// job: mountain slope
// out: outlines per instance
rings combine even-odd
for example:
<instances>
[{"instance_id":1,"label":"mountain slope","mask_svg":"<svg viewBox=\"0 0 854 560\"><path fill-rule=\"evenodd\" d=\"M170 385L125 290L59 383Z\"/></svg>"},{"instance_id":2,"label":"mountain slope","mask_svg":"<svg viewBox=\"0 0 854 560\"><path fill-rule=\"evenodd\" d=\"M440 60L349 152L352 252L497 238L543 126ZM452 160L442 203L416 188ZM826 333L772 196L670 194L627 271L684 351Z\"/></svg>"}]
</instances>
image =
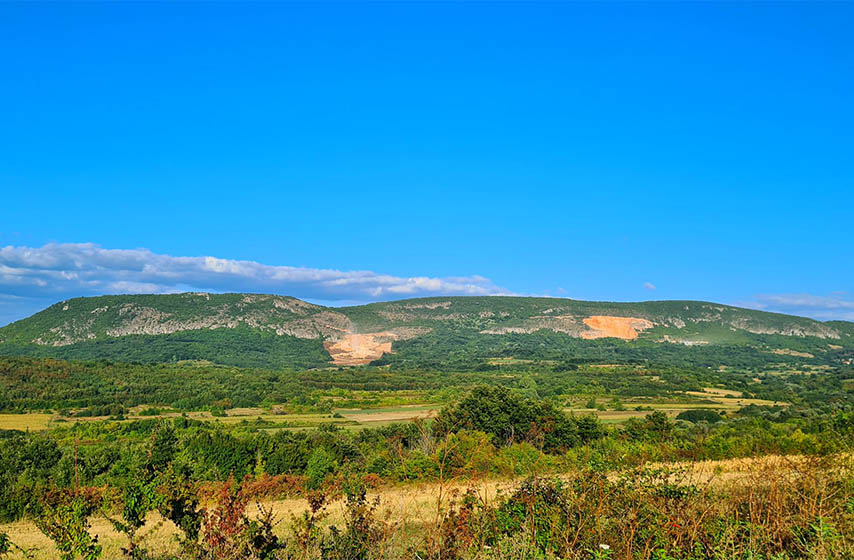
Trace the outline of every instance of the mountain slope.
<instances>
[{"instance_id":1,"label":"mountain slope","mask_svg":"<svg viewBox=\"0 0 854 560\"><path fill-rule=\"evenodd\" d=\"M425 298L332 309L288 297L256 294L187 294L107 296L66 300L0 330L0 354L148 362L206 360L231 365L266 367L319 367L330 364L357 365L381 359L383 363L464 367L502 359L539 359L563 361L627 361L642 360L699 365L725 364L746 365L797 361L819 364L842 362L854 347L854 324L838 321L824 323L810 319L694 301L661 301L630 303L592 302L550 298L495 297L453 297Z\"/></svg>"}]
</instances>

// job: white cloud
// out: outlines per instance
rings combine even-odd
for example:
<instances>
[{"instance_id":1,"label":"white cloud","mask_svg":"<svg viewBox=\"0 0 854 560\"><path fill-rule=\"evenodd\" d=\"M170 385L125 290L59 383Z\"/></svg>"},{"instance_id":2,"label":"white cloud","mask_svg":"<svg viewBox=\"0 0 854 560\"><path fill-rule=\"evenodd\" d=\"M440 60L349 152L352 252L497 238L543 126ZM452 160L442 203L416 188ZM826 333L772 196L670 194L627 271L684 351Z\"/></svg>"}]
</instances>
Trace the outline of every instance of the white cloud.
<instances>
[{"instance_id":1,"label":"white cloud","mask_svg":"<svg viewBox=\"0 0 854 560\"><path fill-rule=\"evenodd\" d=\"M835 292L831 295L827 296L800 293L802 294L762 294L755 296L753 300L744 304L748 307L776 312L810 317L821 320L841 320L854 321L854 301L845 298L846 292Z\"/></svg>"},{"instance_id":2,"label":"white cloud","mask_svg":"<svg viewBox=\"0 0 854 560\"><path fill-rule=\"evenodd\" d=\"M148 293L171 292L189 289L203 289L219 291L270 291L305 297L317 297L329 299L369 299L399 295L490 295L504 292L489 280L480 276L450 278L400 277L367 271L346 271L267 265L252 261L242 261L211 257L175 257L141 249L125 250L107 249L88 244L50 244L37 248L7 246L0 249L0 293L24 296L142 292Z\"/></svg>"},{"instance_id":3,"label":"white cloud","mask_svg":"<svg viewBox=\"0 0 854 560\"><path fill-rule=\"evenodd\" d=\"M441 278L423 277L401 277L367 271L349 271L266 265L258 262L224 259L211 256L179 257L155 253L147 249L106 249L91 243L77 244L48 244L38 248L9 246L0 248L0 295L21 298L41 303L78 296L124 293L166 293L184 291L243 291L275 293L316 300L358 302L397 298L436 295L490 295L507 293L482 276ZM18 316L10 317L0 309L0 324Z\"/></svg>"},{"instance_id":4,"label":"white cloud","mask_svg":"<svg viewBox=\"0 0 854 560\"><path fill-rule=\"evenodd\" d=\"M646 289L651 291L655 291L657 289L655 285L650 282L645 282L643 286Z\"/></svg>"}]
</instances>

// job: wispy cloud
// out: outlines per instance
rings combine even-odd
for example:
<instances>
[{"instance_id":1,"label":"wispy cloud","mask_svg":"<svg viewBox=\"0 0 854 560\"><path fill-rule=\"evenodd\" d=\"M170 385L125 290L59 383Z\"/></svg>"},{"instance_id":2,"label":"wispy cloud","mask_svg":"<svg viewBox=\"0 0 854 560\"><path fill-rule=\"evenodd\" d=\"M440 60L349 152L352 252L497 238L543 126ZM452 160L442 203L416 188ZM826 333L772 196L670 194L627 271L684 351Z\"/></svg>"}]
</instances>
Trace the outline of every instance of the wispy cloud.
<instances>
[{"instance_id":1,"label":"wispy cloud","mask_svg":"<svg viewBox=\"0 0 854 560\"><path fill-rule=\"evenodd\" d=\"M657 289L655 285L650 282L645 282L643 286L646 289L651 291L655 291Z\"/></svg>"},{"instance_id":2,"label":"wispy cloud","mask_svg":"<svg viewBox=\"0 0 854 560\"><path fill-rule=\"evenodd\" d=\"M811 317L822 320L841 320L854 321L854 300L848 298L846 292L835 292L831 295L795 294L762 294L755 296L753 300L744 303L745 306L763 310Z\"/></svg>"},{"instance_id":3,"label":"wispy cloud","mask_svg":"<svg viewBox=\"0 0 854 560\"><path fill-rule=\"evenodd\" d=\"M325 301L365 301L434 295L490 295L506 293L486 278L478 276L435 278L426 276L402 277L367 271L346 271L269 265L256 262L226 259L209 256L188 257L159 254L146 249L106 249L91 243L77 244L49 244L37 248L8 246L0 249L0 295L16 298L15 315L22 309L22 300L55 300L76 296L127 293L165 293L191 290L267 292ZM4 318L0 311L0 325Z\"/></svg>"}]
</instances>

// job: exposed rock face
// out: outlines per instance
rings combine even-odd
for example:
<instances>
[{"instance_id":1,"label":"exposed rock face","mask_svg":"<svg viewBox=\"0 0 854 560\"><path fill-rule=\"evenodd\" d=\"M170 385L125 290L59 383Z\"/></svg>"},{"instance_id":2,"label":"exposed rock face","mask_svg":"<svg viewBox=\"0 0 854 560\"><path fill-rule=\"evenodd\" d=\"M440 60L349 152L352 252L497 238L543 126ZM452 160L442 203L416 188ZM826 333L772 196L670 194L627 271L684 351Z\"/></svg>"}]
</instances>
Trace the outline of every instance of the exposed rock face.
<instances>
[{"instance_id":1,"label":"exposed rock face","mask_svg":"<svg viewBox=\"0 0 854 560\"><path fill-rule=\"evenodd\" d=\"M806 352L797 351L789 349L775 349L771 352L778 355L785 355L798 357L813 358L814 356L813 354Z\"/></svg>"},{"instance_id":2,"label":"exposed rock face","mask_svg":"<svg viewBox=\"0 0 854 560\"><path fill-rule=\"evenodd\" d=\"M628 340L632 340L638 338L638 332L654 327L653 323L647 319L632 317L593 316L585 318L583 322L593 330L582 333L582 337L586 339L593 339L613 337Z\"/></svg>"},{"instance_id":3,"label":"exposed rock face","mask_svg":"<svg viewBox=\"0 0 854 560\"><path fill-rule=\"evenodd\" d=\"M291 335L300 338L314 339L319 338L333 337L347 332L350 327L350 321L345 315L332 311L323 311L313 314L305 318L289 321L284 323L279 327L275 329L276 334L283 335Z\"/></svg>"},{"instance_id":4,"label":"exposed rock face","mask_svg":"<svg viewBox=\"0 0 854 560\"><path fill-rule=\"evenodd\" d=\"M221 328L235 328L240 322L237 318L227 316L227 309L217 308L215 314L190 320L181 321L173 319L173 314L164 312L148 307L132 304L124 304L118 310L118 315L122 320L120 325L106 330L106 335L116 337L131 335L150 335L167 334L180 331Z\"/></svg>"},{"instance_id":5,"label":"exposed rock face","mask_svg":"<svg viewBox=\"0 0 854 560\"><path fill-rule=\"evenodd\" d=\"M338 340L324 342L324 346L332 358L333 363L337 365L363 365L379 358L385 353L390 353L392 349L392 342L398 338L393 332L380 332L378 333L354 334L346 334Z\"/></svg>"},{"instance_id":6,"label":"exposed rock face","mask_svg":"<svg viewBox=\"0 0 854 560\"><path fill-rule=\"evenodd\" d=\"M397 340L406 340L427 334L432 329L421 327L399 327L388 331L358 334L350 332L339 333L324 342L324 346L329 353L335 365L364 365L382 357L386 353L392 353L392 343Z\"/></svg>"},{"instance_id":7,"label":"exposed rock face","mask_svg":"<svg viewBox=\"0 0 854 560\"><path fill-rule=\"evenodd\" d=\"M444 309L448 309L452 305L452 301L440 301L442 302L419 303L411 303L403 305L402 307L412 310L419 309L427 309L429 310L441 308Z\"/></svg>"},{"instance_id":8,"label":"exposed rock face","mask_svg":"<svg viewBox=\"0 0 854 560\"><path fill-rule=\"evenodd\" d=\"M498 327L484 330L480 333L497 335L514 333L519 334L529 334L541 330L549 330L566 334L571 336L580 337L586 329L580 320L575 315L559 315L551 316L543 314L532 317L525 321L523 325ZM543 313L549 312L554 310L547 310Z\"/></svg>"},{"instance_id":9,"label":"exposed rock face","mask_svg":"<svg viewBox=\"0 0 854 560\"><path fill-rule=\"evenodd\" d=\"M592 339L611 337L627 340L637 339L639 332L653 327L654 323L648 319L633 317L620 317L599 315L587 317L582 319L572 315L541 315L533 317L522 326L502 327L480 331L485 334L501 334L516 333L527 334L542 330L550 330L556 332L564 333L577 338ZM549 312L554 310L545 310Z\"/></svg>"},{"instance_id":10,"label":"exposed rock face","mask_svg":"<svg viewBox=\"0 0 854 560\"><path fill-rule=\"evenodd\" d=\"M248 327L306 339L326 338L348 332L350 325L349 319L343 314L296 299L276 296L246 294L239 302L199 305L189 311L171 312L137 303L123 303L112 307L108 305L95 308L82 316L76 316L49 330L52 336L35 338L32 342L43 345L64 346L98 337L99 322L103 322L102 334L111 337L119 337L131 335L159 335L185 331L212 329L231 329L243 325ZM210 302L210 294L185 294L202 298ZM67 312L69 305L64 305L62 309Z\"/></svg>"},{"instance_id":11,"label":"exposed rock face","mask_svg":"<svg viewBox=\"0 0 854 560\"><path fill-rule=\"evenodd\" d=\"M729 322L732 327L750 332L756 334L775 334L800 337L810 336L819 338L840 339L839 333L833 328L819 324L808 327L801 325L794 324L776 328L763 325L758 325L754 322L747 319L740 319Z\"/></svg>"}]
</instances>

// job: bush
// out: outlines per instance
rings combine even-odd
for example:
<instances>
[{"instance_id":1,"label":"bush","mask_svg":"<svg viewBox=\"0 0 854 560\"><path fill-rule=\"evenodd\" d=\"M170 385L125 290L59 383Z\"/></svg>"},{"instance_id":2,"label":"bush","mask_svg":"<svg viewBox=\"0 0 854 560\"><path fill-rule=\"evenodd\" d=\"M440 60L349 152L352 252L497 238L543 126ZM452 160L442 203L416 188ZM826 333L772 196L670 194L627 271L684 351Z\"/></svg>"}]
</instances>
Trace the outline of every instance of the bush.
<instances>
[{"instance_id":1,"label":"bush","mask_svg":"<svg viewBox=\"0 0 854 560\"><path fill-rule=\"evenodd\" d=\"M196 557L207 560L233 560L256 559L261 560L274 559L277 551L284 547L273 533L274 521L271 510L261 509L261 515L256 519L251 519L246 516L248 497L244 490L246 479L243 485L237 485L232 477L223 485L218 495L215 506L204 513L204 527L201 541Z\"/></svg>"},{"instance_id":2,"label":"bush","mask_svg":"<svg viewBox=\"0 0 854 560\"><path fill-rule=\"evenodd\" d=\"M345 478L344 484L345 502L345 526L343 531L334 526L330 526L328 537L324 538L321 547L323 560L368 560L373 557L374 550L380 548L385 535L381 522L376 519L376 509L380 503L378 497L373 503L369 503L366 498L366 489L359 477L349 474Z\"/></svg>"},{"instance_id":3,"label":"bush","mask_svg":"<svg viewBox=\"0 0 854 560\"><path fill-rule=\"evenodd\" d=\"M307 483L306 485L308 489L316 489L320 487L324 481L327 475L335 471L337 465L332 454L322 447L318 447L313 451L308 460L305 473L307 478Z\"/></svg>"},{"instance_id":4,"label":"bush","mask_svg":"<svg viewBox=\"0 0 854 560\"><path fill-rule=\"evenodd\" d=\"M454 434L449 434L438 446L436 453L435 462L441 467L443 476L466 474L485 474L494 469L494 458L497 451L486 433L475 431L467 431L463 430Z\"/></svg>"},{"instance_id":5,"label":"bush","mask_svg":"<svg viewBox=\"0 0 854 560\"><path fill-rule=\"evenodd\" d=\"M550 402L526 397L501 386L493 387L478 387L456 405L443 410L434 422L434 429L439 436L464 429L481 431L490 435L495 445L505 445L520 441L527 441L540 446L547 451L566 449L602 436L598 426L596 418L585 418L583 434L579 430L579 421L567 415Z\"/></svg>"},{"instance_id":6,"label":"bush","mask_svg":"<svg viewBox=\"0 0 854 560\"><path fill-rule=\"evenodd\" d=\"M4 556L10 552L12 548L12 544L7 534L0 532L0 557Z\"/></svg>"},{"instance_id":7,"label":"bush","mask_svg":"<svg viewBox=\"0 0 854 560\"><path fill-rule=\"evenodd\" d=\"M84 560L96 560L100 557L102 548L98 543L98 538L89 533L89 518L101 503L99 497L94 493L76 489L74 490L54 490L45 495L34 507L32 512L34 523L38 529L54 542L62 560L73 560L78 557Z\"/></svg>"},{"instance_id":8,"label":"bush","mask_svg":"<svg viewBox=\"0 0 854 560\"><path fill-rule=\"evenodd\" d=\"M676 417L677 420L685 420L693 423L706 422L710 424L716 423L722 421L721 416L716 411L709 409L694 409L681 412Z\"/></svg>"}]
</instances>

